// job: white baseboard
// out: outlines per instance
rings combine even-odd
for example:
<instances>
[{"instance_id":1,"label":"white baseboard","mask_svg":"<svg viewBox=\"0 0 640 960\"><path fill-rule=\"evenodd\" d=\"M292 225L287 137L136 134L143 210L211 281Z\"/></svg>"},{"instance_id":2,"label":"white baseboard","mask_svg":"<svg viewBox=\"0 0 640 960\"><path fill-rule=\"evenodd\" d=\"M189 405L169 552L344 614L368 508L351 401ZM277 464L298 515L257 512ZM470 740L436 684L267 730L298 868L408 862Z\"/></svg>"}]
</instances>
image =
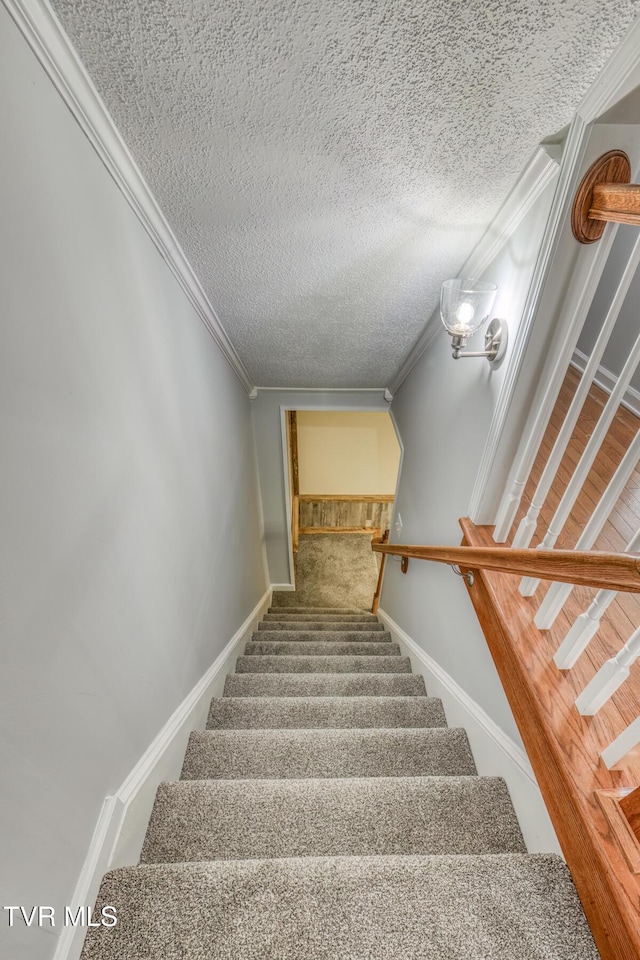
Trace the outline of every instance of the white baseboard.
<instances>
[{"instance_id":1,"label":"white baseboard","mask_svg":"<svg viewBox=\"0 0 640 960\"><path fill-rule=\"evenodd\" d=\"M281 584L272 584L271 588L273 592L277 591L282 592L291 592L295 591L295 585L290 583L285 583Z\"/></svg>"},{"instance_id":2,"label":"white baseboard","mask_svg":"<svg viewBox=\"0 0 640 960\"><path fill-rule=\"evenodd\" d=\"M429 695L438 697L442 700L449 726L465 727L479 775L502 777L506 781L529 853L544 852L562 853L531 766L524 750L510 738L434 659L428 654L380 607L378 615L392 635L392 639L400 645L402 653L410 657L414 671L423 675Z\"/></svg>"},{"instance_id":3,"label":"white baseboard","mask_svg":"<svg viewBox=\"0 0 640 960\"><path fill-rule=\"evenodd\" d=\"M599 365L594 379L594 383L610 395L617 382L618 377L606 368L601 365ZM632 387L628 387L621 402L623 406L632 412L636 416L640 417L640 393ZM589 357L576 348L573 353L571 365L581 373L583 373L589 359Z\"/></svg>"},{"instance_id":4,"label":"white baseboard","mask_svg":"<svg viewBox=\"0 0 640 960\"><path fill-rule=\"evenodd\" d=\"M245 642L270 603L272 592L271 586L204 675L178 707L141 758L117 792L105 799L79 879L69 905L75 907L94 904L103 875L110 869L137 863L158 786L162 781L178 779L190 731L204 728L211 698L222 693L226 673L232 672L234 659L238 654L238 647ZM53 960L78 960L87 929L69 926L65 928L59 940Z\"/></svg>"}]
</instances>

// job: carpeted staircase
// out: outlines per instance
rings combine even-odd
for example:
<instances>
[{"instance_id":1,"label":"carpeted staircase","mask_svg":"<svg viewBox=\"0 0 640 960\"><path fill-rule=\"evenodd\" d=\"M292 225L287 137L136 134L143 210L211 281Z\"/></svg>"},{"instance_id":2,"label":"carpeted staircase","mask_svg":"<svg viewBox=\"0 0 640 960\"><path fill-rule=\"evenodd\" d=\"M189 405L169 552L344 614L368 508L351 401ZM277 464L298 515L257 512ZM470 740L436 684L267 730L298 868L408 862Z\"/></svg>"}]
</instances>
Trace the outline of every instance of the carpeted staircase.
<instances>
[{"instance_id":1,"label":"carpeted staircase","mask_svg":"<svg viewBox=\"0 0 640 960\"><path fill-rule=\"evenodd\" d=\"M448 729L441 702L426 695L423 682L374 616L357 610L288 608L270 610L237 661L236 673L227 677L223 698L213 699L206 730L191 734L180 781L160 786L138 866L118 869L105 876L97 903L117 906L118 926L89 929L82 960L374 960L597 960L598 956L568 871L559 856L527 854L505 784L498 778L478 777L464 729Z\"/></svg>"}]
</instances>

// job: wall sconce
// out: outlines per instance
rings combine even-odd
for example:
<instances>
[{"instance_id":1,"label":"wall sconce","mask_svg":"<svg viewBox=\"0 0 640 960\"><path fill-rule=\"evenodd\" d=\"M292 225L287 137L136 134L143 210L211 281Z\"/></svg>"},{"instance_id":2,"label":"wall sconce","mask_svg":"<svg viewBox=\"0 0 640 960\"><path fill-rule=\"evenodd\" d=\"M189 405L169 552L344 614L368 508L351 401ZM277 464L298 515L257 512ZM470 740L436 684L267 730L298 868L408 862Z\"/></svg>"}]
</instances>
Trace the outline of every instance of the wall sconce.
<instances>
[{"instance_id":1,"label":"wall sconce","mask_svg":"<svg viewBox=\"0 0 640 960\"><path fill-rule=\"evenodd\" d=\"M496 296L497 286L491 282L468 279L452 279L444 282L441 290L440 311L443 324L452 338L453 355L455 359L463 358L484 357L491 363L495 362L503 356L507 346L508 332L506 321L497 319L492 320L485 333L485 350L481 352L463 352L468 338L473 335L488 318Z\"/></svg>"}]
</instances>

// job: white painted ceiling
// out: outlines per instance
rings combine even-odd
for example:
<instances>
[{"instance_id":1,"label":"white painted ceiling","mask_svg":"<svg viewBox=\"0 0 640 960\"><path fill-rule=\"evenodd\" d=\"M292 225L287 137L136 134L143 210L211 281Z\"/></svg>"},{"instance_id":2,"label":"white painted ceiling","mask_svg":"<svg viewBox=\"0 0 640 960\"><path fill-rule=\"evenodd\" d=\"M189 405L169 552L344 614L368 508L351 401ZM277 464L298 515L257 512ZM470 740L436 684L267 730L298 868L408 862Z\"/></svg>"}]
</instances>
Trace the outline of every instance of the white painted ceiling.
<instances>
[{"instance_id":1,"label":"white painted ceiling","mask_svg":"<svg viewBox=\"0 0 640 960\"><path fill-rule=\"evenodd\" d=\"M640 0L233 0L52 0L54 8L162 208L254 382L264 386L385 386L391 381L437 304L441 281L457 273L541 139L565 126L586 90L640 8Z\"/></svg>"}]
</instances>

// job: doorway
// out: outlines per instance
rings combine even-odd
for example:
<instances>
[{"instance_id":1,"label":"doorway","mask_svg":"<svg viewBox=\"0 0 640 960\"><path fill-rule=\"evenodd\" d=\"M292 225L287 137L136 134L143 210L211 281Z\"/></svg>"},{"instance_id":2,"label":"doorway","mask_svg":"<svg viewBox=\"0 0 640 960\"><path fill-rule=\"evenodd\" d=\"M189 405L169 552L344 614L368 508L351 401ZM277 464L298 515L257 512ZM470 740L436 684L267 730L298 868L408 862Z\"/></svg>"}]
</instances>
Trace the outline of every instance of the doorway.
<instances>
[{"instance_id":1,"label":"doorway","mask_svg":"<svg viewBox=\"0 0 640 960\"><path fill-rule=\"evenodd\" d=\"M283 598L284 605L318 606L331 605L370 608L378 577L378 558L371 550L371 541L390 527L401 457L401 449L393 422L388 412L370 412L313 410L287 410L287 421L289 490L291 495L291 542L294 565L296 590Z\"/></svg>"}]
</instances>

